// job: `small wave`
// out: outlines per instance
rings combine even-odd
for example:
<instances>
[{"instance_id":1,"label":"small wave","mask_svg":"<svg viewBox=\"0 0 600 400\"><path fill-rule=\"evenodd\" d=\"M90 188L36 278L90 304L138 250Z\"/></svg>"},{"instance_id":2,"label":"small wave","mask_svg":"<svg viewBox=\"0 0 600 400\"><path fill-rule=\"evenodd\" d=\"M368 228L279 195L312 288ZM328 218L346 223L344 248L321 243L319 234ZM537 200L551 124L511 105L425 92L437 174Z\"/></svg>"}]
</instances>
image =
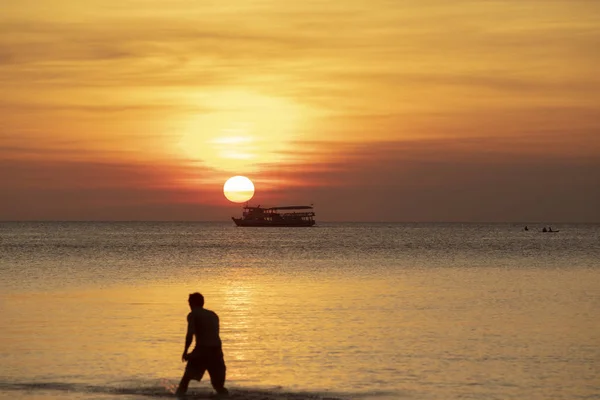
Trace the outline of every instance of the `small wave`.
<instances>
[{"instance_id":1,"label":"small wave","mask_svg":"<svg viewBox=\"0 0 600 400\"><path fill-rule=\"evenodd\" d=\"M162 381L160 386L140 387L124 387L80 384L74 383L50 382L35 382L13 383L0 382L0 391L21 391L25 392L46 391L86 393L97 393L117 395L132 395L148 397L167 398L177 398L174 394L175 386L174 384ZM230 394L228 398L238 400L343 400L349 397L327 394L323 394L307 392L292 392L277 388L269 389L230 388ZM209 389L191 389L185 398L190 399L198 399L213 398L213 392Z\"/></svg>"}]
</instances>

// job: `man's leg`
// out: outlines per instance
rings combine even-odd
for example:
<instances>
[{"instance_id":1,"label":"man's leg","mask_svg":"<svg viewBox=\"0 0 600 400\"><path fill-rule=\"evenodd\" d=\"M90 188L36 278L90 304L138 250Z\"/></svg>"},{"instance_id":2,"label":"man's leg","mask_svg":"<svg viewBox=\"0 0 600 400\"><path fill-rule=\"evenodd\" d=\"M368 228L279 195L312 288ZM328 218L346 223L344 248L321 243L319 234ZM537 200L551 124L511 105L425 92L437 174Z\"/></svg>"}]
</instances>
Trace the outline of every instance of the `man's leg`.
<instances>
[{"instance_id":1,"label":"man's leg","mask_svg":"<svg viewBox=\"0 0 600 400\"><path fill-rule=\"evenodd\" d=\"M182 377L176 392L175 394L178 396L185 395L188 389L189 384L191 379L190 376L186 373L184 373L183 377Z\"/></svg>"},{"instance_id":2,"label":"man's leg","mask_svg":"<svg viewBox=\"0 0 600 400\"><path fill-rule=\"evenodd\" d=\"M221 349L215 349L214 353L211 355L208 370L210 377L211 383L216 392L219 394L225 395L228 394L228 390L224 386L225 381L226 377L226 366L224 361L223 354Z\"/></svg>"},{"instance_id":3,"label":"man's leg","mask_svg":"<svg viewBox=\"0 0 600 400\"><path fill-rule=\"evenodd\" d=\"M199 381L201 380L206 370L206 365L204 361L200 358L194 358L193 360L188 360L184 374L181 380L178 388L175 395L185 395L188 389L189 384L192 379Z\"/></svg>"}]
</instances>

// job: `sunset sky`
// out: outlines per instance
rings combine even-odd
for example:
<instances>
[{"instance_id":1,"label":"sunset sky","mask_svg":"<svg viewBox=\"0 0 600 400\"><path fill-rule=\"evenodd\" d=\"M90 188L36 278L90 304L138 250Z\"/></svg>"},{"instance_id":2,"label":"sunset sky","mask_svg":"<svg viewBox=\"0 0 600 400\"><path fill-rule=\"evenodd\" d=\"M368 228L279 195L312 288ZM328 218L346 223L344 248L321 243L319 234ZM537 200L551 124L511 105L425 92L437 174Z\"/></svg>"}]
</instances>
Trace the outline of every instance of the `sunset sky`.
<instances>
[{"instance_id":1,"label":"sunset sky","mask_svg":"<svg viewBox=\"0 0 600 400\"><path fill-rule=\"evenodd\" d=\"M588 0L410 0L283 1L279 0L0 0L0 220L226 220L241 213L240 206L223 197L223 183L233 175L247 175L256 186L255 205L315 204L318 221L347 221L600 222L600 2Z\"/></svg>"}]
</instances>

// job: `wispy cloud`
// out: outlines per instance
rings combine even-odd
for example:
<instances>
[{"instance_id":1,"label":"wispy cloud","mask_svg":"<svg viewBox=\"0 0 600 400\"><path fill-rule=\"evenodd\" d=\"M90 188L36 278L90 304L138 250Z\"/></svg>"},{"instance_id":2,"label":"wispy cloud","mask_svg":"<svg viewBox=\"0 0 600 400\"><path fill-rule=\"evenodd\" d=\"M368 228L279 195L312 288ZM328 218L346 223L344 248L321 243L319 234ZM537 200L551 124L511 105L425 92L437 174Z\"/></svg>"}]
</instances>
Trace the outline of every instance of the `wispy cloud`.
<instances>
[{"instance_id":1,"label":"wispy cloud","mask_svg":"<svg viewBox=\"0 0 600 400\"><path fill-rule=\"evenodd\" d=\"M223 207L218 183L227 173L210 163L206 143L241 122L253 127L256 143L273 145L268 152L255 146L257 180L273 198L316 197L333 219L355 214L357 218L434 219L464 218L523 217L541 210L549 215L561 204L575 211L561 211L564 218L599 218L589 199L597 200L597 186L591 179L600 150L600 80L596 69L600 62L600 3L586 0L540 2L536 0L455 1L429 0L418 2L374 0L283 2L272 0L249 1L127 0L51 1L22 0L0 4L0 159L2 176L13 199L3 203L15 215L51 215L68 217L70 208L100 218L102 204L134 210L136 198L143 204L138 215L148 215L157 198L165 219L170 211L185 216L191 209L168 206L189 200L208 207ZM337 205L339 197L356 198L366 207L358 213ZM183 137L191 137L186 155L174 151ZM237 94L226 101L216 101L224 92ZM532 199L552 206L537 206ZM473 200L480 193L484 202Z\"/></svg>"},{"instance_id":2,"label":"wispy cloud","mask_svg":"<svg viewBox=\"0 0 600 400\"><path fill-rule=\"evenodd\" d=\"M575 154L540 154L536 156L518 150L524 144L474 138L461 141L444 140L378 144L296 143L299 147L327 149L333 156L316 166L309 158L302 162L267 165L260 174L249 176L256 181L255 201L262 204L279 204L303 202L317 204L321 218L327 220L393 220L400 221L471 220L488 221L521 220L586 221L600 219L596 205L600 199L600 190L596 184L600 171L600 162L594 157L580 158ZM188 165L76 161L0 160L0 176L5 190L0 200L0 219L36 219L42 216L58 219L125 219L152 215L151 219L227 220L235 206L227 202L222 195L222 184L228 176L220 173L220 180L214 180L214 171L199 164ZM200 213L201 209L211 209L211 213ZM151 214L160 208L165 212Z\"/></svg>"}]
</instances>

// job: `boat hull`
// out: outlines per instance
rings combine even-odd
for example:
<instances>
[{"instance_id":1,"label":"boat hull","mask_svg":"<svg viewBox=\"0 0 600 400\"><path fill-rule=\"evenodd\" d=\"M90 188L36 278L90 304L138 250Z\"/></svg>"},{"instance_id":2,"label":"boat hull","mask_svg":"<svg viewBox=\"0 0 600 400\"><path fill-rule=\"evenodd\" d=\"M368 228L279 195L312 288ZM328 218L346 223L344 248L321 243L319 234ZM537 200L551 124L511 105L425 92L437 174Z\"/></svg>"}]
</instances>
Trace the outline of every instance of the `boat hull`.
<instances>
[{"instance_id":1,"label":"boat hull","mask_svg":"<svg viewBox=\"0 0 600 400\"><path fill-rule=\"evenodd\" d=\"M289 220L275 221L255 220L251 220L239 218L232 217L232 219L237 226L244 227L310 227L315 224L315 220Z\"/></svg>"}]
</instances>

